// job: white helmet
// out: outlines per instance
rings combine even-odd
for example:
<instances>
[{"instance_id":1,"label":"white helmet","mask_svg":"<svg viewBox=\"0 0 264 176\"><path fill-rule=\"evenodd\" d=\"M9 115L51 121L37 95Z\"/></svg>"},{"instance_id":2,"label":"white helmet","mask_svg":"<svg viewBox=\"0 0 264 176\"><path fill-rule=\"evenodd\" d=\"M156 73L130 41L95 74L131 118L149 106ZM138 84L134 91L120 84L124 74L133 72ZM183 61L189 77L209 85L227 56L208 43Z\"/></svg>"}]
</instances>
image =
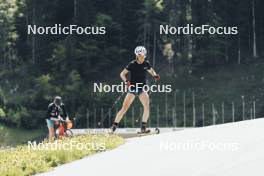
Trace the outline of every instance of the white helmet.
<instances>
[{"instance_id":1,"label":"white helmet","mask_svg":"<svg viewBox=\"0 0 264 176\"><path fill-rule=\"evenodd\" d=\"M56 96L54 99L54 101L55 105L60 106L61 106L62 102L62 98L60 96Z\"/></svg>"},{"instance_id":2,"label":"white helmet","mask_svg":"<svg viewBox=\"0 0 264 176\"><path fill-rule=\"evenodd\" d=\"M137 46L134 51L134 52L136 56L143 55L144 57L145 58L147 54L147 51L145 47L143 46Z\"/></svg>"}]
</instances>

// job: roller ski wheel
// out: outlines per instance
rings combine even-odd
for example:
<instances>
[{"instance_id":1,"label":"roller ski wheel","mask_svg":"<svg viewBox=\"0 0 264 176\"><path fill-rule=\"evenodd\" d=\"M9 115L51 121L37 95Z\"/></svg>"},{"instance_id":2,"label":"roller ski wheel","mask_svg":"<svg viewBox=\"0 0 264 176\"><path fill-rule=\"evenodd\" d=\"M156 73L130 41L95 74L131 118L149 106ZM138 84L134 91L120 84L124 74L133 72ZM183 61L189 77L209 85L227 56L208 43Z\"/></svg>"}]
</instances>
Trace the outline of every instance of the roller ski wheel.
<instances>
[{"instance_id":1,"label":"roller ski wheel","mask_svg":"<svg viewBox=\"0 0 264 176\"><path fill-rule=\"evenodd\" d=\"M160 132L159 128L155 128L155 133L157 134L161 133Z\"/></svg>"}]
</instances>

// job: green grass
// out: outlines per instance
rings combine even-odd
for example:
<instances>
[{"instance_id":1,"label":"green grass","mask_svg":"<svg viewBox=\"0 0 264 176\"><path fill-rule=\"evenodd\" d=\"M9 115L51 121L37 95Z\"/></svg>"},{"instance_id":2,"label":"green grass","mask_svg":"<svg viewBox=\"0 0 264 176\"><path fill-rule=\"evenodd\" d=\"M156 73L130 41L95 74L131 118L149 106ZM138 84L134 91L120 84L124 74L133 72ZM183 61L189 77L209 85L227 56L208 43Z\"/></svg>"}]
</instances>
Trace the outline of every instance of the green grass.
<instances>
[{"instance_id":1,"label":"green grass","mask_svg":"<svg viewBox=\"0 0 264 176\"><path fill-rule=\"evenodd\" d=\"M46 135L44 134L48 132L43 128L30 130L20 129L22 128L9 127L0 123L0 146L8 146L12 145L13 146L26 142L31 139L35 138L42 135Z\"/></svg>"},{"instance_id":2,"label":"green grass","mask_svg":"<svg viewBox=\"0 0 264 176\"><path fill-rule=\"evenodd\" d=\"M37 150L29 149L27 145L18 146L11 150L0 150L0 170L1 176L26 176L48 171L52 168L65 163L82 158L89 155L107 150L110 150L124 143L124 139L115 135L101 135L92 135L78 136L70 138L66 138L62 140L52 143L45 142L44 144L49 145L47 144L53 145L57 142L61 144L70 144L74 142L76 144L87 144L88 148L87 149L78 147L75 144L71 149L65 148L68 150L58 149L54 150L50 147L49 149L45 150Z\"/></svg>"}]
</instances>

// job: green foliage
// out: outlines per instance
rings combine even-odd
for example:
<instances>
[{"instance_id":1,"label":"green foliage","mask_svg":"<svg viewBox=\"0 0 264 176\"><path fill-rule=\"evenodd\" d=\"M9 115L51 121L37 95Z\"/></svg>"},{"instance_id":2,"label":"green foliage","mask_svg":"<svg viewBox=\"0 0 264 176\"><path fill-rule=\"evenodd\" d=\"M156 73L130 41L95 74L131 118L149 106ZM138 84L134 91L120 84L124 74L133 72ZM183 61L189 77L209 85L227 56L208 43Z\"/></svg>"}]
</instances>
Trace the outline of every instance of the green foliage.
<instances>
[{"instance_id":1,"label":"green foliage","mask_svg":"<svg viewBox=\"0 0 264 176\"><path fill-rule=\"evenodd\" d=\"M40 128L32 130L33 129L29 130L23 129L21 128L9 127L5 125L0 124L0 134L1 132L0 141L0 146L13 146L20 145L23 143L27 142L27 141L40 136L46 136L47 130L43 128Z\"/></svg>"},{"instance_id":2,"label":"green foliage","mask_svg":"<svg viewBox=\"0 0 264 176\"><path fill-rule=\"evenodd\" d=\"M0 108L0 118L3 117L7 116L6 115L5 110L4 112L3 108Z\"/></svg>"},{"instance_id":3,"label":"green foliage","mask_svg":"<svg viewBox=\"0 0 264 176\"><path fill-rule=\"evenodd\" d=\"M101 13L99 13L98 15L97 13L96 20L96 24L99 26L103 26L110 25L112 22L113 21L111 16Z\"/></svg>"},{"instance_id":4,"label":"green foliage","mask_svg":"<svg viewBox=\"0 0 264 176\"><path fill-rule=\"evenodd\" d=\"M115 83L120 81L119 74L126 64L134 58L133 49L138 45L145 45L148 50L148 58L163 75L163 79L170 78L174 81L174 76L178 74L185 74L187 70L206 71L211 68L218 68L236 63L240 63L252 65L252 50L253 46L252 37L253 30L252 26L252 3L248 1L226 0L199 1L195 0L152 0L136 1L122 0L118 1L114 0L103 1L94 0L62 1L64 0L50 1L22 0L0 0L0 120L4 123L21 127L32 128L46 125L44 120L46 108L55 95L61 95L71 116L78 114L86 114L86 109L102 108L110 108L117 94L92 93L92 83L97 82ZM204 24L209 24L213 26L239 26L239 35L224 36L218 35L159 35L159 24L167 24L171 26L184 26L191 23L197 26ZM56 23L65 26L72 24L77 24L83 26L106 26L106 35L50 35L46 36L36 35L27 35L27 24L34 24L41 26L52 26ZM264 1L255 0L256 32L256 41L259 58L263 56L263 11ZM82 115L79 122L83 122L87 119ZM189 86L193 85L188 81Z\"/></svg>"}]
</instances>

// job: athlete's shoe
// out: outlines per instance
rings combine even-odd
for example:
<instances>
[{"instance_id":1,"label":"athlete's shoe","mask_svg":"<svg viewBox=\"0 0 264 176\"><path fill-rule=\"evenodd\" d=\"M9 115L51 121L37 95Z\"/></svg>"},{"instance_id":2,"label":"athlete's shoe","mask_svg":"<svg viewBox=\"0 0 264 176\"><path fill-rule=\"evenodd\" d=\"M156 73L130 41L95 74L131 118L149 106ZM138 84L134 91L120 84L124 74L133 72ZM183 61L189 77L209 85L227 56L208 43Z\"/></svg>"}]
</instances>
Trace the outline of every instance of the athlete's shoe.
<instances>
[{"instance_id":1,"label":"athlete's shoe","mask_svg":"<svg viewBox=\"0 0 264 176\"><path fill-rule=\"evenodd\" d=\"M110 132L113 133L116 131L117 127L116 123L115 125L114 123L110 129Z\"/></svg>"},{"instance_id":2,"label":"athlete's shoe","mask_svg":"<svg viewBox=\"0 0 264 176\"><path fill-rule=\"evenodd\" d=\"M146 126L142 126L141 129L140 133L150 133L150 129L147 129Z\"/></svg>"}]
</instances>

